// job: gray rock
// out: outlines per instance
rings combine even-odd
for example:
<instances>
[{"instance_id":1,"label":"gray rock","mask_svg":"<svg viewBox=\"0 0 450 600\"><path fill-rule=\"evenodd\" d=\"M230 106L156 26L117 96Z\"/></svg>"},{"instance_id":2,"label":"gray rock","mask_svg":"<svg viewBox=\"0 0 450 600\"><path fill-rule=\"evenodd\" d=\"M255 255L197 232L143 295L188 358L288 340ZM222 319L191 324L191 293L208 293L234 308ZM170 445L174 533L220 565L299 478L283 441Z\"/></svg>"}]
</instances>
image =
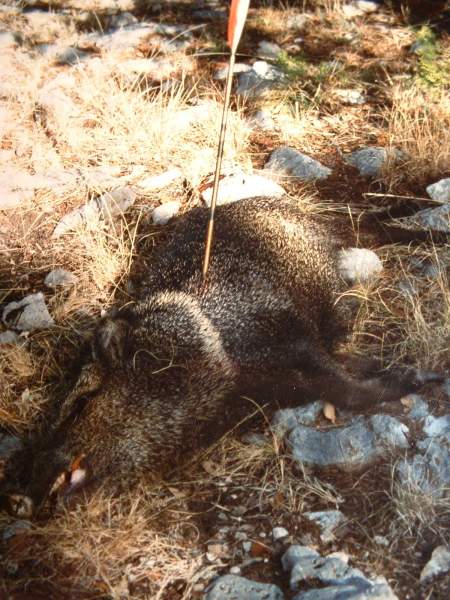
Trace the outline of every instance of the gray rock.
<instances>
[{"instance_id":1,"label":"gray rock","mask_svg":"<svg viewBox=\"0 0 450 600\"><path fill-rule=\"evenodd\" d=\"M88 52L86 52L74 47L67 47L56 52L54 59L56 64L65 65L75 65L85 60L91 56Z\"/></svg>"},{"instance_id":2,"label":"gray rock","mask_svg":"<svg viewBox=\"0 0 450 600\"><path fill-rule=\"evenodd\" d=\"M275 124L270 112L264 110L260 110L253 115L249 120L249 123L252 128L257 128L271 131L275 128Z\"/></svg>"},{"instance_id":3,"label":"gray rock","mask_svg":"<svg viewBox=\"0 0 450 600\"><path fill-rule=\"evenodd\" d=\"M208 588L204 597L207 600L283 600L284 596L280 589L275 585L256 582L250 580L236 575L225 575L216 579Z\"/></svg>"},{"instance_id":4,"label":"gray rock","mask_svg":"<svg viewBox=\"0 0 450 600\"><path fill-rule=\"evenodd\" d=\"M272 538L274 541L278 541L283 539L289 536L289 534L288 530L283 527L274 527L272 531Z\"/></svg>"},{"instance_id":5,"label":"gray rock","mask_svg":"<svg viewBox=\"0 0 450 600\"><path fill-rule=\"evenodd\" d=\"M450 485L450 446L443 438L428 438L416 444L420 452L411 458L406 458L399 462L396 468L396 474L399 484L405 489L415 494L425 494L437 499L444 497L448 494L448 489Z\"/></svg>"},{"instance_id":6,"label":"gray rock","mask_svg":"<svg viewBox=\"0 0 450 600\"><path fill-rule=\"evenodd\" d=\"M11 302L3 309L2 318L3 322L9 327L21 331L32 331L40 329L45 329L54 326L54 321L48 311L43 294L40 292L26 296L21 301Z\"/></svg>"},{"instance_id":7,"label":"gray rock","mask_svg":"<svg viewBox=\"0 0 450 600\"><path fill-rule=\"evenodd\" d=\"M264 40L259 42L257 49L257 53L261 58L275 59L279 56L282 51L282 49L278 44Z\"/></svg>"},{"instance_id":8,"label":"gray rock","mask_svg":"<svg viewBox=\"0 0 450 600\"><path fill-rule=\"evenodd\" d=\"M371 250L363 248L348 248L339 251L338 256L338 266L340 274L349 284L353 285L357 283L363 283L369 281L378 275L383 269L381 261L377 255Z\"/></svg>"},{"instance_id":9,"label":"gray rock","mask_svg":"<svg viewBox=\"0 0 450 600\"><path fill-rule=\"evenodd\" d=\"M430 559L422 570L420 577L420 582L424 584L435 578L437 576L448 573L450 572L450 547L442 545L435 548Z\"/></svg>"},{"instance_id":10,"label":"gray rock","mask_svg":"<svg viewBox=\"0 0 450 600\"><path fill-rule=\"evenodd\" d=\"M327 511L323 511L307 512L303 513L304 517L313 522L319 527L320 533L320 538L323 543L327 543L332 541L335 539L334 532L339 525L343 524L346 520L345 514L338 510L329 510Z\"/></svg>"},{"instance_id":11,"label":"gray rock","mask_svg":"<svg viewBox=\"0 0 450 600\"><path fill-rule=\"evenodd\" d=\"M44 280L44 284L48 287L53 289L57 287L66 287L74 284L78 281L78 277L73 273L66 270L62 268L56 268L47 274Z\"/></svg>"},{"instance_id":12,"label":"gray rock","mask_svg":"<svg viewBox=\"0 0 450 600\"><path fill-rule=\"evenodd\" d=\"M292 148L284 146L275 150L271 153L269 161L266 164L264 169L277 178L296 178L307 181L325 179L331 174L331 170L315 160L307 156Z\"/></svg>"},{"instance_id":13,"label":"gray rock","mask_svg":"<svg viewBox=\"0 0 450 600\"><path fill-rule=\"evenodd\" d=\"M379 9L379 3L368 0L356 0L351 3L343 5L342 10L344 16L350 19L374 12Z\"/></svg>"},{"instance_id":14,"label":"gray rock","mask_svg":"<svg viewBox=\"0 0 450 600\"><path fill-rule=\"evenodd\" d=\"M396 222L401 227L412 230L417 230L436 231L446 233L450 233L450 203L447 203L435 208L425 209L414 214L413 216L397 219Z\"/></svg>"},{"instance_id":15,"label":"gray rock","mask_svg":"<svg viewBox=\"0 0 450 600\"><path fill-rule=\"evenodd\" d=\"M276 411L272 419L271 428L277 435L282 436L287 432L292 430L299 425L313 425L323 409L324 405L322 401L316 401L307 405L294 408L282 409Z\"/></svg>"},{"instance_id":16,"label":"gray rock","mask_svg":"<svg viewBox=\"0 0 450 600\"><path fill-rule=\"evenodd\" d=\"M383 167L388 158L388 153L385 148L373 146L375 147L368 147L362 148L353 152L345 159L347 163L357 168L361 176L366 177L374 177L380 175Z\"/></svg>"},{"instance_id":17,"label":"gray rock","mask_svg":"<svg viewBox=\"0 0 450 600\"><path fill-rule=\"evenodd\" d=\"M293 591L298 590L301 584L305 582L313 582L317 581L326 585L335 585L340 582L344 583L350 581L355 577L365 579L363 574L360 570L351 567L339 558L331 557L320 557L305 558L295 564L290 575L290 586Z\"/></svg>"},{"instance_id":18,"label":"gray rock","mask_svg":"<svg viewBox=\"0 0 450 600\"><path fill-rule=\"evenodd\" d=\"M238 173L222 178L219 183L217 203L219 205L226 204L249 198L264 196L268 196L280 198L284 196L286 192L279 184L261 175L253 174L248 175L243 173ZM202 198L209 207L212 199L212 186L202 191Z\"/></svg>"},{"instance_id":19,"label":"gray rock","mask_svg":"<svg viewBox=\"0 0 450 600\"><path fill-rule=\"evenodd\" d=\"M284 571L291 571L297 563L302 562L305 560L309 561L311 560L321 558L318 552L308 546L292 545L288 549L283 555L281 559L282 566Z\"/></svg>"},{"instance_id":20,"label":"gray rock","mask_svg":"<svg viewBox=\"0 0 450 600\"><path fill-rule=\"evenodd\" d=\"M444 203L450 202L450 178L446 178L440 180L437 182L428 186L426 189L427 192L430 197L437 202Z\"/></svg>"},{"instance_id":21,"label":"gray rock","mask_svg":"<svg viewBox=\"0 0 450 600\"><path fill-rule=\"evenodd\" d=\"M399 600L388 584L384 582L372 582L360 577L356 577L340 583L340 581L335 585L320 589L315 589L300 593L294 596L293 600Z\"/></svg>"},{"instance_id":22,"label":"gray rock","mask_svg":"<svg viewBox=\"0 0 450 600\"><path fill-rule=\"evenodd\" d=\"M105 33L90 33L85 36L87 42L95 45L99 48L107 52L126 51L136 47L156 32L156 24L152 23L136 23Z\"/></svg>"},{"instance_id":23,"label":"gray rock","mask_svg":"<svg viewBox=\"0 0 450 600\"><path fill-rule=\"evenodd\" d=\"M175 168L164 172L160 174L150 176L142 180L138 181L136 185L143 191L146 192L158 190L163 188L178 180L180 180L183 176L182 172L178 169Z\"/></svg>"},{"instance_id":24,"label":"gray rock","mask_svg":"<svg viewBox=\"0 0 450 600\"><path fill-rule=\"evenodd\" d=\"M407 398L410 404L408 415L411 419L423 419L429 415L429 408L428 403L424 400L419 395L415 394L408 394Z\"/></svg>"},{"instance_id":25,"label":"gray rock","mask_svg":"<svg viewBox=\"0 0 450 600\"><path fill-rule=\"evenodd\" d=\"M11 32L6 31L2 31L1 33L0 31L0 48L1 50L5 50L9 48L14 48L19 45L18 44L18 40L17 35Z\"/></svg>"},{"instance_id":26,"label":"gray rock","mask_svg":"<svg viewBox=\"0 0 450 600\"><path fill-rule=\"evenodd\" d=\"M233 74L245 73L251 70L252 68L251 66L244 63L235 63L233 69ZM216 71L214 75L214 80L225 80L228 74L229 67L228 65L221 68Z\"/></svg>"},{"instance_id":27,"label":"gray rock","mask_svg":"<svg viewBox=\"0 0 450 600\"><path fill-rule=\"evenodd\" d=\"M20 534L30 530L32 528L32 524L28 521L19 519L15 521L3 529L2 534L2 540L7 541Z\"/></svg>"},{"instance_id":28,"label":"gray rock","mask_svg":"<svg viewBox=\"0 0 450 600\"><path fill-rule=\"evenodd\" d=\"M13 331L8 330L1 333L0 334L0 345L15 345L20 343L24 340L17 333Z\"/></svg>"},{"instance_id":29,"label":"gray rock","mask_svg":"<svg viewBox=\"0 0 450 600\"><path fill-rule=\"evenodd\" d=\"M448 398L450 398L450 378L447 378L443 384L443 389Z\"/></svg>"},{"instance_id":30,"label":"gray rock","mask_svg":"<svg viewBox=\"0 0 450 600\"><path fill-rule=\"evenodd\" d=\"M355 89L340 89L335 91L335 95L344 103L350 105L363 105L366 101L364 94L360 91Z\"/></svg>"},{"instance_id":31,"label":"gray rock","mask_svg":"<svg viewBox=\"0 0 450 600\"><path fill-rule=\"evenodd\" d=\"M238 86L236 90L237 95L242 95L251 98L257 98L264 95L267 92L278 88L280 84L286 80L286 78L282 70L276 67L270 65L264 61L256 61L250 70L239 75Z\"/></svg>"},{"instance_id":32,"label":"gray rock","mask_svg":"<svg viewBox=\"0 0 450 600\"><path fill-rule=\"evenodd\" d=\"M289 29L295 29L300 31L305 29L310 20L309 16L305 14L295 14L288 17L286 21L286 27Z\"/></svg>"},{"instance_id":33,"label":"gray rock","mask_svg":"<svg viewBox=\"0 0 450 600\"><path fill-rule=\"evenodd\" d=\"M111 29L117 29L122 28L136 24L138 20L132 13L125 11L111 16L108 20L108 27Z\"/></svg>"},{"instance_id":34,"label":"gray rock","mask_svg":"<svg viewBox=\"0 0 450 600\"><path fill-rule=\"evenodd\" d=\"M406 438L407 427L392 417L384 415L375 415L369 419L367 423L361 418L356 418L348 425L324 431L320 431L300 425L295 428L288 437L288 443L295 459L303 463L314 466L326 466L331 465L347 469L357 468L371 463L377 457L387 454L391 448L399 447L404 448L408 446L408 442Z\"/></svg>"},{"instance_id":35,"label":"gray rock","mask_svg":"<svg viewBox=\"0 0 450 600\"><path fill-rule=\"evenodd\" d=\"M172 201L163 204L155 208L152 213L152 219L154 224L160 225L164 225L168 223L179 211L181 204L179 201Z\"/></svg>"},{"instance_id":36,"label":"gray rock","mask_svg":"<svg viewBox=\"0 0 450 600\"><path fill-rule=\"evenodd\" d=\"M34 191L29 189L25 190L13 190L4 188L0 196L0 210L10 210L15 208L26 202L31 200L34 196Z\"/></svg>"},{"instance_id":37,"label":"gray rock","mask_svg":"<svg viewBox=\"0 0 450 600\"><path fill-rule=\"evenodd\" d=\"M64 216L57 225L52 235L54 239L58 238L66 233L75 229L83 224L95 222L96 220L101 219L108 221L113 217L124 214L133 204L136 198L136 193L130 188L125 186L106 193L97 198L90 201L84 205Z\"/></svg>"},{"instance_id":38,"label":"gray rock","mask_svg":"<svg viewBox=\"0 0 450 600\"><path fill-rule=\"evenodd\" d=\"M432 437L441 437L446 438L450 444L450 415L440 416L442 417L436 417L429 415L426 419L423 429L427 436Z\"/></svg>"},{"instance_id":39,"label":"gray rock","mask_svg":"<svg viewBox=\"0 0 450 600\"><path fill-rule=\"evenodd\" d=\"M156 81L161 81L169 79L174 73L176 68L173 62L167 59L145 58L132 58L134 59L123 60L118 63L117 68L117 73L130 80L130 82L135 83L139 77L147 77Z\"/></svg>"}]
</instances>

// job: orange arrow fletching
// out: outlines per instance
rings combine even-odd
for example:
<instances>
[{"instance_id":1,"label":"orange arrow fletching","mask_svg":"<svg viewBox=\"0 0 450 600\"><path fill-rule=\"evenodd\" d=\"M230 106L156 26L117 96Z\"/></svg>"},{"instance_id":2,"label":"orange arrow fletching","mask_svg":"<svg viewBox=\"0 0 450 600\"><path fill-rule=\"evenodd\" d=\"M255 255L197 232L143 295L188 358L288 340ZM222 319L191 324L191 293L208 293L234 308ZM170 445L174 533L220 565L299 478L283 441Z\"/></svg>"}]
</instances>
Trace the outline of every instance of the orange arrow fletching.
<instances>
[{"instance_id":1,"label":"orange arrow fletching","mask_svg":"<svg viewBox=\"0 0 450 600\"><path fill-rule=\"evenodd\" d=\"M228 25L228 44L232 52L236 52L242 33L246 19L250 2L250 0L232 0Z\"/></svg>"}]
</instances>

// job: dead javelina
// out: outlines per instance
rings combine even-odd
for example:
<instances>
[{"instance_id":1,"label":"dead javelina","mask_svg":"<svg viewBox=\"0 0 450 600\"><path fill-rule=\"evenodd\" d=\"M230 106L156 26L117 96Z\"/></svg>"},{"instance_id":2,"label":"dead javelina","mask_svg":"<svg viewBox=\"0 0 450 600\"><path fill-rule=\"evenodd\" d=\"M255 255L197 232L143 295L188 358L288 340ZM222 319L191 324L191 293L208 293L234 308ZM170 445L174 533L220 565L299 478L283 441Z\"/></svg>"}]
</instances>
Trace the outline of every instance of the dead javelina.
<instances>
[{"instance_id":1,"label":"dead javelina","mask_svg":"<svg viewBox=\"0 0 450 600\"><path fill-rule=\"evenodd\" d=\"M337 256L342 244L322 218L306 216L289 200L257 198L218 208L212 258L206 282L202 281L202 263L208 211L199 207L180 218L170 241L157 250L134 301L99 326L92 349L93 360L83 366L76 385L61 404L48 436L31 445L31 458L20 489L37 504L45 498L59 473L66 473L58 481L68 494L83 484L108 482L114 491L128 487L143 474L162 475L188 451L208 441L243 416L243 412L255 409L243 395L280 405L299 404L318 397L344 408L363 407L379 401L397 398L406 390L402 385L385 386L381 379L353 380L331 355L348 328L348 315L338 297L345 287L337 266Z\"/></svg>"}]
</instances>

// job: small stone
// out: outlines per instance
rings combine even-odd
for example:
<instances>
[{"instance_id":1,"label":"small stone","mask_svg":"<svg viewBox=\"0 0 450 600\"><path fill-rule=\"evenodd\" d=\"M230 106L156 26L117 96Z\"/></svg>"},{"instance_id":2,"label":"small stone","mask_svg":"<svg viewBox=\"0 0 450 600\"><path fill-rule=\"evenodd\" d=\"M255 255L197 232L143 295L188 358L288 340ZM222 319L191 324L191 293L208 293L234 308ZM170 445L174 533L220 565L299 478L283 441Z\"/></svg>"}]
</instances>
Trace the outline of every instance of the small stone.
<instances>
[{"instance_id":1,"label":"small stone","mask_svg":"<svg viewBox=\"0 0 450 600\"><path fill-rule=\"evenodd\" d=\"M150 176L142 180L137 182L137 186L145 192L153 191L161 189L165 187L182 178L183 174L179 169L174 168L157 175Z\"/></svg>"},{"instance_id":2,"label":"small stone","mask_svg":"<svg viewBox=\"0 0 450 600\"><path fill-rule=\"evenodd\" d=\"M413 419L421 419L427 417L429 414L429 410L428 403L424 400L419 395L415 394L410 394L401 399L403 405L409 407L408 416Z\"/></svg>"},{"instance_id":3,"label":"small stone","mask_svg":"<svg viewBox=\"0 0 450 600\"><path fill-rule=\"evenodd\" d=\"M363 248L348 248L339 251L338 256L338 268L341 275L349 284L353 285L357 283L364 283L369 281L382 272L383 268L382 264L378 256L371 250Z\"/></svg>"},{"instance_id":4,"label":"small stone","mask_svg":"<svg viewBox=\"0 0 450 600\"><path fill-rule=\"evenodd\" d=\"M420 582L424 584L438 576L450 572L450 547L442 545L435 548L430 559L423 569L420 576Z\"/></svg>"},{"instance_id":5,"label":"small stone","mask_svg":"<svg viewBox=\"0 0 450 600\"><path fill-rule=\"evenodd\" d=\"M44 280L44 284L48 287L53 289L57 287L66 287L75 284L78 280L76 275L64 269L60 268L56 268L47 274Z\"/></svg>"},{"instance_id":6,"label":"small stone","mask_svg":"<svg viewBox=\"0 0 450 600\"><path fill-rule=\"evenodd\" d=\"M241 436L241 441L245 444L252 445L256 447L263 447L267 445L268 441L264 434L252 432L249 432Z\"/></svg>"},{"instance_id":7,"label":"small stone","mask_svg":"<svg viewBox=\"0 0 450 600\"><path fill-rule=\"evenodd\" d=\"M282 51L281 47L275 43L263 40L259 42L257 49L257 54L261 57L265 59L277 59Z\"/></svg>"},{"instance_id":8,"label":"small stone","mask_svg":"<svg viewBox=\"0 0 450 600\"><path fill-rule=\"evenodd\" d=\"M7 330L7 331L0 333L0 345L15 345L20 343L24 340L17 333L13 331Z\"/></svg>"},{"instance_id":9,"label":"small stone","mask_svg":"<svg viewBox=\"0 0 450 600\"><path fill-rule=\"evenodd\" d=\"M222 178L219 183L217 205L226 204L249 198L267 196L280 198L285 195L285 190L277 183L261 175L254 174L248 175L243 173L239 173ZM210 206L212 197L212 187L209 187L202 192L202 197L208 206Z\"/></svg>"},{"instance_id":10,"label":"small stone","mask_svg":"<svg viewBox=\"0 0 450 600\"><path fill-rule=\"evenodd\" d=\"M207 589L205 600L283 600L284 596L280 589L275 585L256 582L239 576L230 574L222 576L216 579Z\"/></svg>"},{"instance_id":11,"label":"small stone","mask_svg":"<svg viewBox=\"0 0 450 600\"><path fill-rule=\"evenodd\" d=\"M297 178L305 181L309 181L325 179L331 174L331 170L315 160L307 156L292 148L284 146L275 150L271 153L269 161L265 165L264 170L271 174L275 178L290 179Z\"/></svg>"},{"instance_id":12,"label":"small stone","mask_svg":"<svg viewBox=\"0 0 450 600\"><path fill-rule=\"evenodd\" d=\"M57 52L55 56L55 60L56 64L65 65L75 65L85 60L90 57L90 54L79 49L74 47L69 47Z\"/></svg>"},{"instance_id":13,"label":"small stone","mask_svg":"<svg viewBox=\"0 0 450 600\"><path fill-rule=\"evenodd\" d=\"M230 574L235 575L240 575L241 573L241 568L238 566L234 566L230 568Z\"/></svg>"},{"instance_id":14,"label":"small stone","mask_svg":"<svg viewBox=\"0 0 450 600\"><path fill-rule=\"evenodd\" d=\"M279 436L283 435L288 431L290 431L298 425L313 425L323 409L324 405L322 401L316 401L305 406L301 406L296 408L281 409L275 412L271 425L273 431Z\"/></svg>"},{"instance_id":15,"label":"small stone","mask_svg":"<svg viewBox=\"0 0 450 600\"><path fill-rule=\"evenodd\" d=\"M445 204L435 208L425 209L416 213L412 216L398 219L395 221L402 227L412 230L419 230L434 231L446 233L450 233L450 203Z\"/></svg>"},{"instance_id":16,"label":"small stone","mask_svg":"<svg viewBox=\"0 0 450 600\"><path fill-rule=\"evenodd\" d=\"M18 45L18 41L17 37L14 33L6 31L2 31L1 33L0 31L0 50L5 50L9 48L14 48Z\"/></svg>"},{"instance_id":17,"label":"small stone","mask_svg":"<svg viewBox=\"0 0 450 600\"><path fill-rule=\"evenodd\" d=\"M376 544L381 546L388 547L389 545L389 541L385 536L375 535L373 539Z\"/></svg>"},{"instance_id":18,"label":"small stone","mask_svg":"<svg viewBox=\"0 0 450 600\"><path fill-rule=\"evenodd\" d=\"M257 61L253 64L252 69L239 75L239 79L238 86L236 90L236 95L243 95L250 98L257 98L264 95L267 92L277 88L286 78L282 70L276 67L270 65L265 61Z\"/></svg>"},{"instance_id":19,"label":"small stone","mask_svg":"<svg viewBox=\"0 0 450 600\"><path fill-rule=\"evenodd\" d=\"M22 533L24 533L32 528L30 521L23 520L19 520L14 521L14 522L3 529L2 536L3 541L7 541Z\"/></svg>"},{"instance_id":20,"label":"small stone","mask_svg":"<svg viewBox=\"0 0 450 600\"><path fill-rule=\"evenodd\" d=\"M357 168L361 176L366 177L374 177L380 175L383 167L388 159L388 153L385 148L373 146L375 147L366 147L355 151L348 155L345 160L349 164Z\"/></svg>"},{"instance_id":21,"label":"small stone","mask_svg":"<svg viewBox=\"0 0 450 600\"><path fill-rule=\"evenodd\" d=\"M300 31L305 29L310 20L310 16L303 14L295 14L288 17L286 21L286 25L288 29L295 29Z\"/></svg>"},{"instance_id":22,"label":"small stone","mask_svg":"<svg viewBox=\"0 0 450 600\"><path fill-rule=\"evenodd\" d=\"M41 292L29 295L19 301L15 302L11 302L3 309L2 320L7 326L20 331L31 331L53 327L55 323L48 311L43 294Z\"/></svg>"},{"instance_id":23,"label":"small stone","mask_svg":"<svg viewBox=\"0 0 450 600\"><path fill-rule=\"evenodd\" d=\"M163 204L155 208L152 213L152 219L154 224L159 225L164 225L168 223L173 217L177 215L180 209L181 205L180 201L171 201Z\"/></svg>"},{"instance_id":24,"label":"small stone","mask_svg":"<svg viewBox=\"0 0 450 600\"><path fill-rule=\"evenodd\" d=\"M272 531L272 537L274 541L278 541L283 539L289 536L289 534L288 530L283 527L274 527Z\"/></svg>"},{"instance_id":25,"label":"small stone","mask_svg":"<svg viewBox=\"0 0 450 600\"><path fill-rule=\"evenodd\" d=\"M251 70L253 68L249 65L244 63L235 63L233 70L233 74L245 73ZM228 65L221 68L216 71L214 75L214 80L225 80L227 77L229 69Z\"/></svg>"},{"instance_id":26,"label":"small stone","mask_svg":"<svg viewBox=\"0 0 450 600\"><path fill-rule=\"evenodd\" d=\"M108 23L110 29L116 28L115 29L123 28L138 23L138 20L132 13L125 11L112 16L109 18Z\"/></svg>"},{"instance_id":27,"label":"small stone","mask_svg":"<svg viewBox=\"0 0 450 600\"><path fill-rule=\"evenodd\" d=\"M335 91L335 95L344 103L350 105L363 105L366 101L364 94L360 91L355 89L340 89Z\"/></svg>"},{"instance_id":28,"label":"small stone","mask_svg":"<svg viewBox=\"0 0 450 600\"><path fill-rule=\"evenodd\" d=\"M136 193L130 188L125 186L116 189L90 201L84 205L64 216L57 225L52 235L54 239L58 238L70 231L75 229L81 225L94 222L100 218L109 221L112 217L124 214L128 208L132 206L136 198Z\"/></svg>"},{"instance_id":29,"label":"small stone","mask_svg":"<svg viewBox=\"0 0 450 600\"><path fill-rule=\"evenodd\" d=\"M249 119L249 123L252 128L257 128L266 130L270 131L275 128L275 123L269 111L261 110L256 113Z\"/></svg>"},{"instance_id":30,"label":"small stone","mask_svg":"<svg viewBox=\"0 0 450 600\"><path fill-rule=\"evenodd\" d=\"M355 0L354 4L361 10L366 13L371 13L377 11L380 7L380 2L369 0Z\"/></svg>"},{"instance_id":31,"label":"small stone","mask_svg":"<svg viewBox=\"0 0 450 600\"><path fill-rule=\"evenodd\" d=\"M242 545L244 552L248 554L251 550L252 546L252 542L247 540L246 540L244 541L243 541Z\"/></svg>"},{"instance_id":32,"label":"small stone","mask_svg":"<svg viewBox=\"0 0 450 600\"><path fill-rule=\"evenodd\" d=\"M428 194L434 201L442 203L450 203L450 178L446 178L440 180L437 182L428 186L426 190Z\"/></svg>"},{"instance_id":33,"label":"small stone","mask_svg":"<svg viewBox=\"0 0 450 600\"><path fill-rule=\"evenodd\" d=\"M340 510L330 510L326 511L306 512L302 514L309 520L317 524L320 530L320 538L323 543L327 543L333 541L335 538L334 532L337 527L346 521L346 518Z\"/></svg>"}]
</instances>

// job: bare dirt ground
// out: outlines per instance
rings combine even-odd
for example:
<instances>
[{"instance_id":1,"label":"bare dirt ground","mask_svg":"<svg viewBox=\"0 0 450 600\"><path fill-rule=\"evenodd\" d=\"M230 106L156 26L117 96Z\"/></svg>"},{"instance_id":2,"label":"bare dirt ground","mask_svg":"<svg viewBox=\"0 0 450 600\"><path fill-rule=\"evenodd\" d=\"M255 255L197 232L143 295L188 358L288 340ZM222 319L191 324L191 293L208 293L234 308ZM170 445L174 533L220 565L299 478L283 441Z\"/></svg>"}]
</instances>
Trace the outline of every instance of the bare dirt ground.
<instances>
[{"instance_id":1,"label":"bare dirt ground","mask_svg":"<svg viewBox=\"0 0 450 600\"><path fill-rule=\"evenodd\" d=\"M65 2L41 0L0 4L0 29L15 35L0 51L0 183L17 204L0 210L0 303L4 306L31 293L43 292L55 327L20 335L25 344L0 344L0 431L23 435L43 419L49 402L69 385L72 366L101 313L131 297L130 283L152 258L152 250L171 234L171 227L152 224L152 210L162 203L178 200L183 212L201 203L201 192L212 179L224 84L213 77L217 69L226 65L225 40L226 19L194 11L225 9L186 2L72 0ZM395 220L436 205L426 194L426 186L450 175L450 45L448 12L411 25L399 11L381 5L376 11L349 18L339 0L282 3L252 2L238 62L254 64L261 40L277 43L282 53L267 60L285 73L284 84L259 97L233 96L223 169L261 170L272 150L284 144L300 150L333 170L326 181L283 183L289 195L307 211L325 213L336 223L351 222L356 245L374 248L384 264L380 279L352 291L361 304L347 351L380 358L384 365L407 364L448 374L450 327L450 248L446 234L407 231L398 227ZM167 600L201 598L210 579L237 566L246 578L278 584L287 598L294 598L279 558L290 542L303 543L324 552L343 551L366 575L384 575L400 599L446 600L450 594L449 575L420 586L419 575L436 545L449 543L450 509L447 493L440 499L399 487L393 476L399 453L356 473L302 469L270 427L269 411L235 429L208 450L202 451L156 486L143 484L118 499L99 493L85 505L44 510L34 522L20 522L1 512L0 597L17 600L24 598L159 598ZM138 191L133 207L112 222L85 222L59 239L51 235L63 216L101 194L124 185ZM343 159L350 152L367 145L403 151L402 161L388 161L376 177L364 178ZM97 37L121 27L116 18L126 13L132 21L182 26L180 30L152 30L137 41L114 47ZM303 512L340 508L349 519L332 542L323 543ZM422 392L434 416L449 414L450 402L442 387L430 385ZM53 290L44 285L44 276L57 266L76 274L77 284ZM162 189L144 187L144 179L177 168L182 175ZM251 117L262 108L272 116L273 128L252 127ZM409 422L413 447L415 423L408 421L406 405L399 403L384 410ZM362 104L348 104L338 92L351 89L362 93ZM286 527L290 538L275 543L270 535L274 526ZM69 64L60 57L69 47L84 52ZM301 27L288 26L289 19L304 13L307 18ZM263 434L258 443L249 441L248 432ZM423 275L424 266L431 268L434 276Z\"/></svg>"}]
</instances>

